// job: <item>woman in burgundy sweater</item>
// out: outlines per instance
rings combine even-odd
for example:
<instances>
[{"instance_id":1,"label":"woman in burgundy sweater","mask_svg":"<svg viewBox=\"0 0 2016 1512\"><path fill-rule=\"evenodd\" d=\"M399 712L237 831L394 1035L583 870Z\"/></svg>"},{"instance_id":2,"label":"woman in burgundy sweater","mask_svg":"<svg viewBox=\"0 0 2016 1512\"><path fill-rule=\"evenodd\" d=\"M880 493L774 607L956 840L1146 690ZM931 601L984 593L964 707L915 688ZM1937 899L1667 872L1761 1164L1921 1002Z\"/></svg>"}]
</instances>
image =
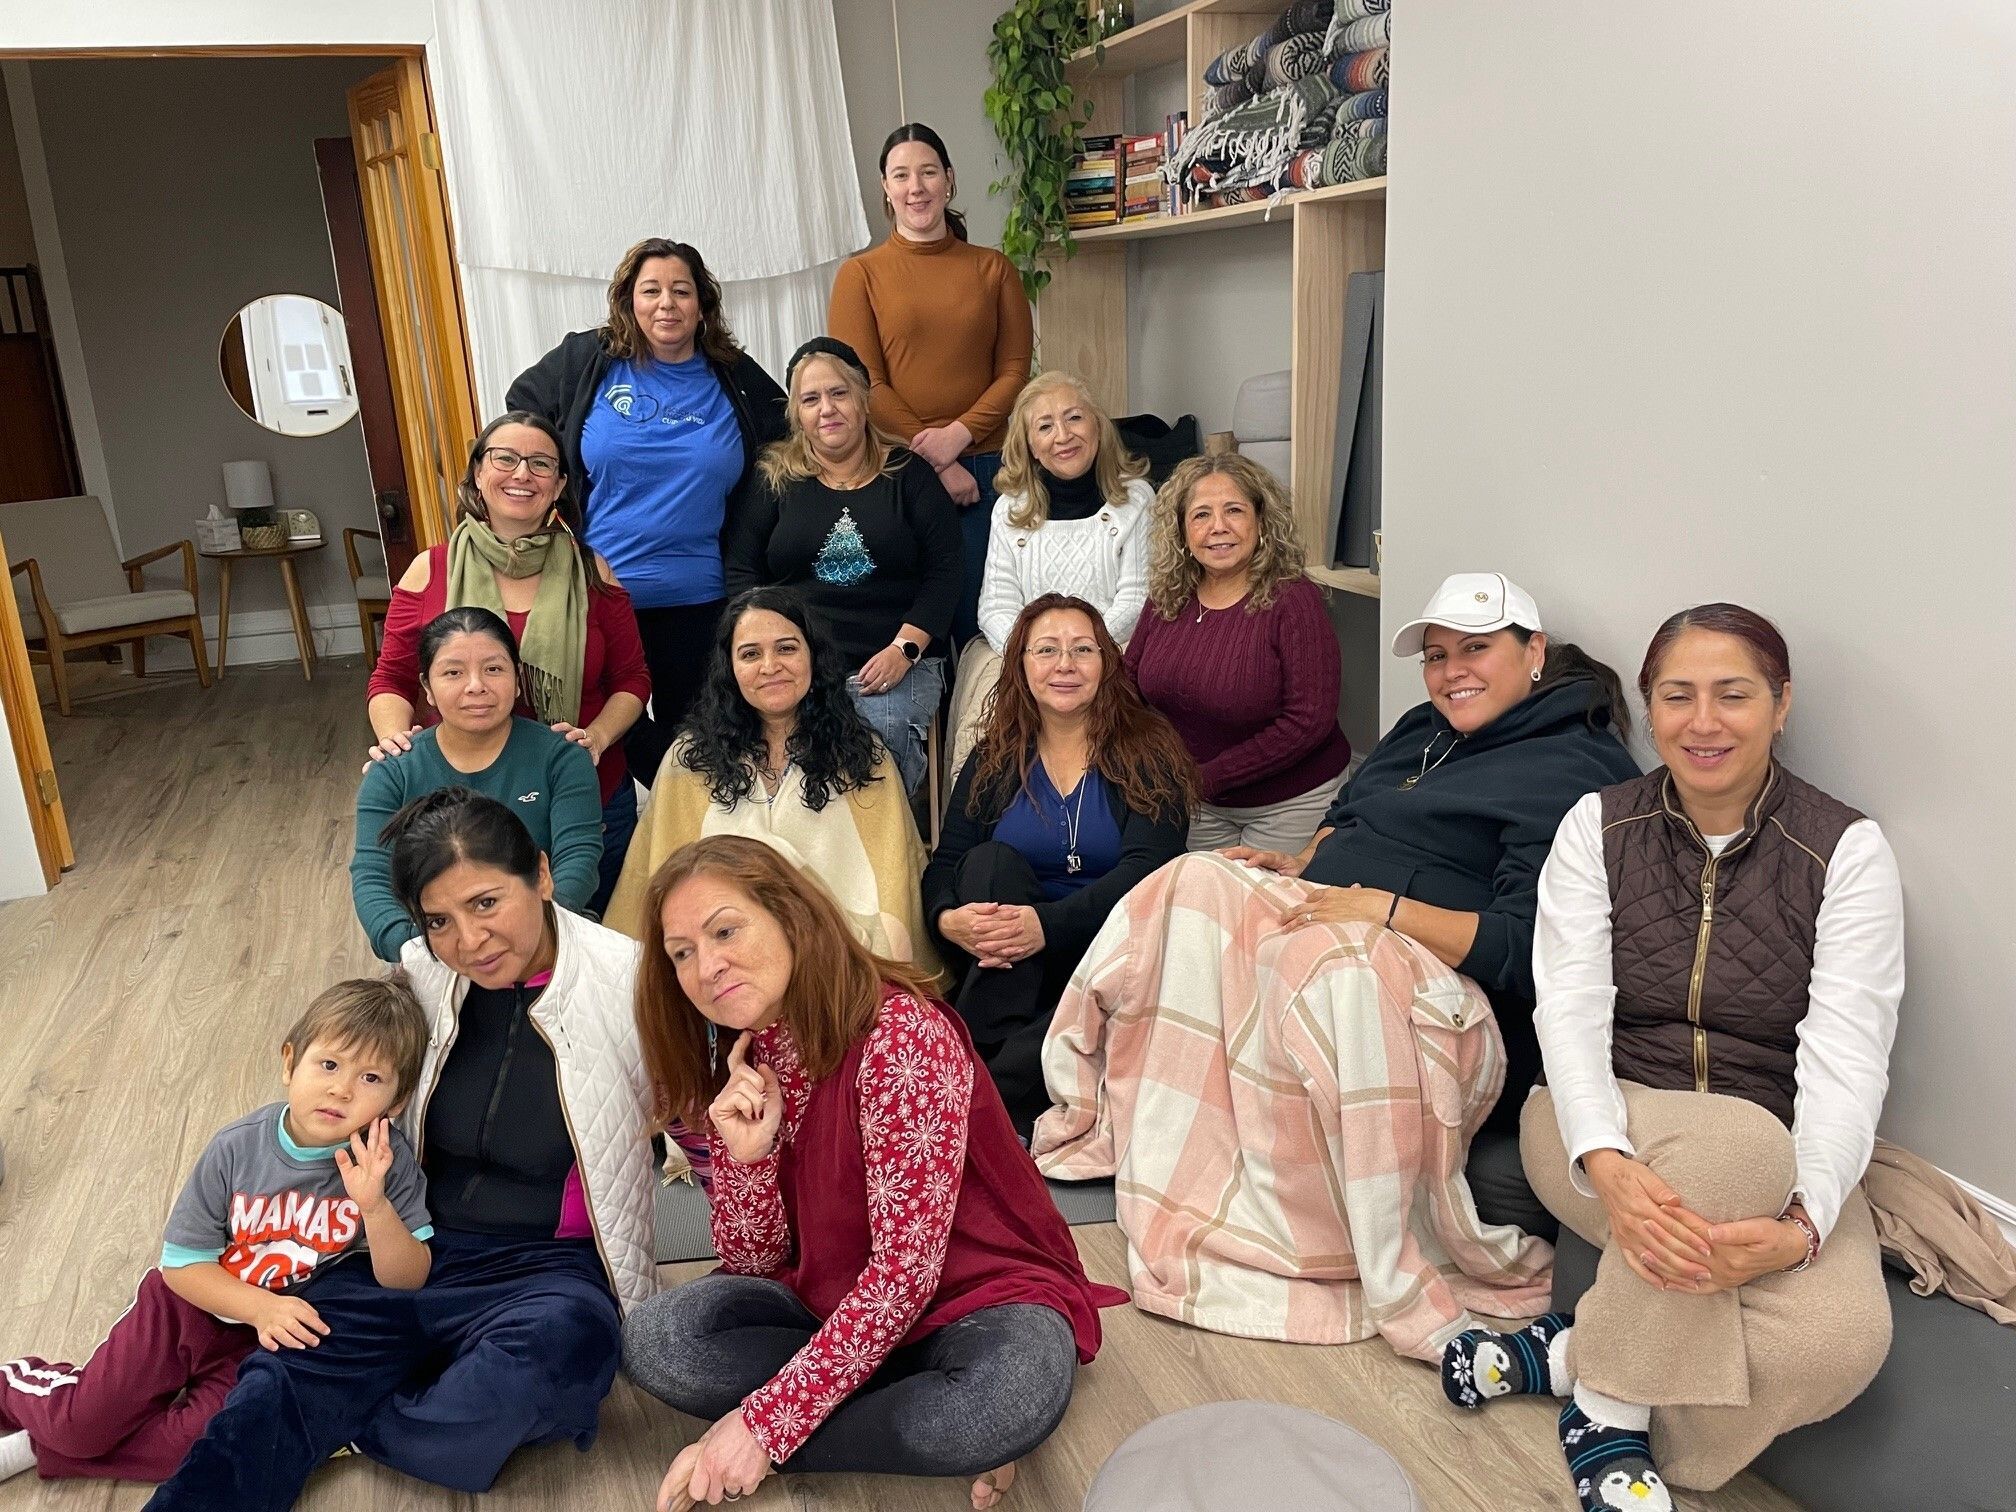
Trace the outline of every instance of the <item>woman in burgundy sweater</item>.
<instances>
[{"instance_id":1,"label":"woman in burgundy sweater","mask_svg":"<svg viewBox=\"0 0 2016 1512\"><path fill-rule=\"evenodd\" d=\"M517 641L526 674L515 713L544 723L586 748L596 764L603 806L603 845L599 886L589 906L598 914L613 890L639 814L622 741L650 698L651 682L631 601L600 556L586 546L558 432L543 416L514 411L493 420L476 439L458 494L458 522L450 541L417 556L395 588L367 692L375 761L410 749L410 733L439 720L438 710L420 699L420 632L447 608L476 605L504 617Z\"/></svg>"},{"instance_id":2,"label":"woman in burgundy sweater","mask_svg":"<svg viewBox=\"0 0 2016 1512\"><path fill-rule=\"evenodd\" d=\"M1337 720L1341 673L1337 640L1317 587L1306 578L1287 493L1266 469L1237 453L1188 459L1178 466L1158 494L1150 530L1150 611L1141 615L1124 660L1145 699L1169 719L1199 765L1203 800L1193 817L1188 844L1193 851L1239 845L1295 853L1309 842L1341 784L1351 751Z\"/></svg>"},{"instance_id":3,"label":"woman in burgundy sweater","mask_svg":"<svg viewBox=\"0 0 2016 1512\"><path fill-rule=\"evenodd\" d=\"M747 837L712 836L683 847L654 876L646 901L637 1002L638 1027L661 1115L707 1131L712 1161L713 1235L721 1270L651 1299L630 1314L624 1338L628 1374L657 1397L714 1425L671 1463L658 1505L679 1508L747 1494L774 1470L973 1477L973 1507L993 1507L1010 1485L1017 1460L1043 1442L1063 1418L1077 1367L1100 1347L1099 1307L1124 1303L1126 1294L1087 1281L1070 1235L959 1023L912 967L875 957L857 942L828 896L768 846Z\"/></svg>"}]
</instances>

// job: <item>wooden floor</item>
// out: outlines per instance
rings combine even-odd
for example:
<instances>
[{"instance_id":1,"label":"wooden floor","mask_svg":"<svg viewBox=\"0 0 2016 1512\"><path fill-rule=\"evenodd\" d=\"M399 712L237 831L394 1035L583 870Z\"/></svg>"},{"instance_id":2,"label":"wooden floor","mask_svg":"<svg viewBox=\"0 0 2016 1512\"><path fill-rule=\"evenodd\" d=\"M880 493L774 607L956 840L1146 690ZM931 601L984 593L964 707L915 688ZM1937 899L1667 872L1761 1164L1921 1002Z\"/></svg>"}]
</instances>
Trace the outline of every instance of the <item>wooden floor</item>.
<instances>
[{"instance_id":1,"label":"wooden floor","mask_svg":"<svg viewBox=\"0 0 2016 1512\"><path fill-rule=\"evenodd\" d=\"M72 718L48 717L80 861L48 898L0 905L0 1134L8 1169L0 1194L0 1355L86 1356L157 1253L163 1217L190 1162L219 1125L278 1093L277 1038L310 995L333 978L373 968L347 899L352 804L364 740L362 667L324 662L312 687L291 666L236 670L207 694L175 675L140 684L98 672ZM1472 1416L1447 1407L1430 1370L1395 1358L1382 1342L1322 1349L1230 1339L1120 1309L1106 1312L1107 1347L1081 1377L1066 1424L1027 1464L1009 1505L1031 1512L1075 1512L1093 1474L1121 1439L1159 1413L1214 1400L1247 1397L1293 1403L1354 1424L1399 1457L1435 1512L1573 1507L1546 1403L1521 1399ZM696 1425L619 1381L592 1454L557 1445L517 1455L492 1494L480 1500L415 1483L355 1458L319 1470L300 1506L334 1512L557 1508L645 1512L666 1464ZM961 1484L860 1478L774 1480L744 1505L758 1512L804 1509L955 1512L967 1504ZM31 1473L0 1484L0 1512L138 1508L146 1488L94 1482L40 1483ZM1683 1497L1687 1508L1758 1512L1795 1505L1751 1477L1716 1495ZM1111 1226L1076 1230L1090 1272L1124 1285L1120 1238ZM696 1265L666 1268L668 1282L705 1270Z\"/></svg>"}]
</instances>

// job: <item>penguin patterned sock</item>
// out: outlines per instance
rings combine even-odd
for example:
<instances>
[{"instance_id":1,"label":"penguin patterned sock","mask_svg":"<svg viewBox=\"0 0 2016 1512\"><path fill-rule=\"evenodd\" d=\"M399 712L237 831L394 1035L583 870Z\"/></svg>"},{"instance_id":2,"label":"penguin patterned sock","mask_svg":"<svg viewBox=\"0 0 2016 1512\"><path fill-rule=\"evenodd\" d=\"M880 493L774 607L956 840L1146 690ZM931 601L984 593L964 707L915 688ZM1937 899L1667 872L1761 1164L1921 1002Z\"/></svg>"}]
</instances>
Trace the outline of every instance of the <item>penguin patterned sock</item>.
<instances>
[{"instance_id":1,"label":"penguin patterned sock","mask_svg":"<svg viewBox=\"0 0 2016 1512\"><path fill-rule=\"evenodd\" d=\"M1595 1421L1572 1399L1560 1414L1559 1431L1564 1454L1583 1512L1674 1512L1671 1496L1651 1459L1648 1428L1613 1427Z\"/></svg>"},{"instance_id":2,"label":"penguin patterned sock","mask_svg":"<svg viewBox=\"0 0 2016 1512\"><path fill-rule=\"evenodd\" d=\"M1565 1367L1558 1382L1549 1356L1560 1354L1551 1347L1573 1324L1572 1314L1549 1313L1516 1332L1501 1333L1479 1328L1464 1331L1446 1344L1441 1367L1443 1390L1452 1404L1474 1410L1491 1398L1512 1394L1567 1395Z\"/></svg>"}]
</instances>

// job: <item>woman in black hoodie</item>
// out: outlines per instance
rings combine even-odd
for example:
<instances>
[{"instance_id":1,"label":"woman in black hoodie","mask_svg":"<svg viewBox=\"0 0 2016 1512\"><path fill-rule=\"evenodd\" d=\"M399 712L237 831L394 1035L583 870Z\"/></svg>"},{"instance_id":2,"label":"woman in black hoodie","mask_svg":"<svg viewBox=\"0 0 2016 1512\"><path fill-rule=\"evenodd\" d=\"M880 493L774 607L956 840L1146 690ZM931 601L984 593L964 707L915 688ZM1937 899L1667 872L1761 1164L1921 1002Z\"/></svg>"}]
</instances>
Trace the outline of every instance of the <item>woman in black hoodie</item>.
<instances>
[{"instance_id":1,"label":"woman in black hoodie","mask_svg":"<svg viewBox=\"0 0 2016 1512\"><path fill-rule=\"evenodd\" d=\"M721 290L696 247L653 237L627 250L609 285L609 320L597 329L573 333L512 383L506 408L540 414L560 429L565 469L585 518L585 534L632 599L652 681L651 712L632 727L627 745L631 768L648 783L703 680L716 621L726 597L721 541L729 506L764 445L785 435L784 394L777 384L736 342L723 314Z\"/></svg>"},{"instance_id":2,"label":"woman in black hoodie","mask_svg":"<svg viewBox=\"0 0 2016 1512\"><path fill-rule=\"evenodd\" d=\"M1492 1002L1507 1050L1507 1081L1485 1128L1516 1133L1521 1105L1539 1072L1531 959L1539 873L1563 816L1583 795L1640 774L1623 741L1629 717L1621 685L1614 671L1566 642L1548 642L1532 597L1498 573L1447 577L1420 617L1397 632L1394 655L1420 655L1429 700L1401 717L1341 790L1313 840L1298 856L1235 847L1227 855L1325 887L1288 919L1286 928L1357 921L1393 927L1478 984Z\"/></svg>"}]
</instances>

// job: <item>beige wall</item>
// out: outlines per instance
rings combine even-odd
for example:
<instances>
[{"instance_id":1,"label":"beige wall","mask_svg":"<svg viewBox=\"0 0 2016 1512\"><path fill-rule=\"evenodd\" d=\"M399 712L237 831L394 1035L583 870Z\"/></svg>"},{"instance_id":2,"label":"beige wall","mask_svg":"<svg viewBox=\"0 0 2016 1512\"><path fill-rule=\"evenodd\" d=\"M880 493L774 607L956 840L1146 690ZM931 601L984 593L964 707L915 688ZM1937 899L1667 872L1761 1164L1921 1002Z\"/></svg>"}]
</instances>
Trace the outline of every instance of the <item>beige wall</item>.
<instances>
[{"instance_id":1,"label":"beige wall","mask_svg":"<svg viewBox=\"0 0 2016 1512\"><path fill-rule=\"evenodd\" d=\"M1774 615L1796 655L1788 765L1882 822L1901 860L1907 897L1910 977L1884 1130L1987 1191L2016 1199L2016 888L2009 861L2016 821L2007 769L2016 720L2001 689L2016 622L2016 65L2016 12L1997 0L1947 0L1910 11L1858 0L1667 7L1448 0L1410 8L1399 38L1388 247L1385 623L1404 621L1445 571L1502 568L1533 590L1553 623L1628 670L1661 616L1696 601L1733 598ZM1418 696L1398 663L1384 681L1389 716Z\"/></svg>"},{"instance_id":2,"label":"beige wall","mask_svg":"<svg viewBox=\"0 0 2016 1512\"><path fill-rule=\"evenodd\" d=\"M344 89L379 66L364 58L47 60L31 65L47 163L122 545L132 554L193 533L193 521L222 498L221 463L263 457L271 466L279 505L315 511L332 546L304 561L301 572L310 604L345 605L354 602L337 539L343 525L369 525L373 516L360 428L354 421L322 438L273 435L242 415L222 386L217 363L218 339L239 305L264 293L295 292L338 300L311 142L318 136L348 136ZM233 615L284 607L277 571L247 569L234 578ZM205 612L215 613L214 569L201 566Z\"/></svg>"}]
</instances>

